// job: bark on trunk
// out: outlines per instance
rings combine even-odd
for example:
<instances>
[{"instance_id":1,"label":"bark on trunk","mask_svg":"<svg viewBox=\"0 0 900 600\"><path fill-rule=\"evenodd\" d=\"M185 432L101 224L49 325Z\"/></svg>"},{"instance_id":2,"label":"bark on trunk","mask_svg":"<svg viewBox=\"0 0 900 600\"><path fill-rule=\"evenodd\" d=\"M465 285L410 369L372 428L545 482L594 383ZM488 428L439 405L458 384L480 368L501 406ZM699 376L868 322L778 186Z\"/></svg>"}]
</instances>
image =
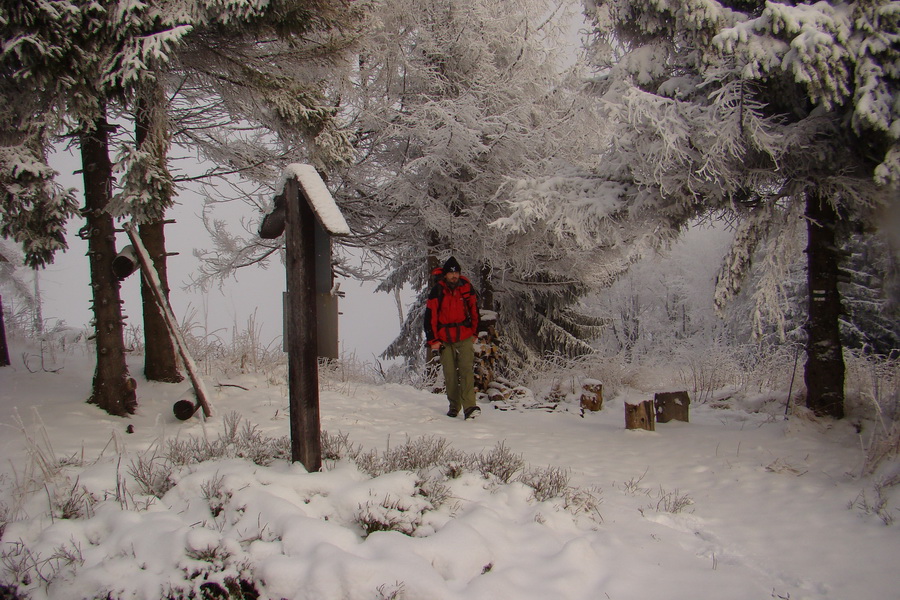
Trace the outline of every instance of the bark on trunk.
<instances>
[{"instance_id":1,"label":"bark on trunk","mask_svg":"<svg viewBox=\"0 0 900 600\"><path fill-rule=\"evenodd\" d=\"M6 334L2 306L2 296L0 296L0 367L5 366L9 366L10 364Z\"/></svg>"},{"instance_id":2,"label":"bark on trunk","mask_svg":"<svg viewBox=\"0 0 900 600\"><path fill-rule=\"evenodd\" d=\"M817 415L844 418L844 384L845 368L839 331L839 320L842 310L838 286L838 253L835 230L838 216L834 208L827 200L813 194L807 198L806 211L808 234L807 258L808 264L808 319L806 324L807 336L807 360L804 374L807 391L806 405Z\"/></svg>"},{"instance_id":3,"label":"bark on trunk","mask_svg":"<svg viewBox=\"0 0 900 600\"><path fill-rule=\"evenodd\" d=\"M85 201L86 232L91 278L97 363L89 402L95 404L112 415L122 416L133 413L137 406L135 380L129 376L126 360L119 283L113 275L112 263L116 253L114 224L112 216L106 210L110 199L112 179L112 166L109 158L108 137L108 124L104 116L94 122L94 130L82 133L80 140L82 158Z\"/></svg>"},{"instance_id":4,"label":"bark on trunk","mask_svg":"<svg viewBox=\"0 0 900 600\"><path fill-rule=\"evenodd\" d=\"M145 279L141 276L141 287L145 349L144 374L148 380L174 383L182 381L184 377L180 371L175 347L167 328L161 307L157 305L154 296ZM139 96L136 113L135 134L137 146L155 156L160 166L164 170L167 150L163 135L152 136L155 124L164 117L166 99L159 84L150 83ZM140 225L139 235L152 260L165 297L169 299L169 288L167 276L167 259L163 219ZM171 199L166 196L154 199L161 206L167 206Z\"/></svg>"},{"instance_id":5,"label":"bark on trunk","mask_svg":"<svg viewBox=\"0 0 900 600\"><path fill-rule=\"evenodd\" d=\"M180 371L175 348L165 322L161 309L156 302L154 296L145 279L141 276L141 288L145 345L144 374L148 380L173 383L181 382L185 378ZM163 293L168 301L170 291L167 278L167 270L165 240L162 221L153 222L139 226L139 235L149 254L158 275Z\"/></svg>"}]
</instances>

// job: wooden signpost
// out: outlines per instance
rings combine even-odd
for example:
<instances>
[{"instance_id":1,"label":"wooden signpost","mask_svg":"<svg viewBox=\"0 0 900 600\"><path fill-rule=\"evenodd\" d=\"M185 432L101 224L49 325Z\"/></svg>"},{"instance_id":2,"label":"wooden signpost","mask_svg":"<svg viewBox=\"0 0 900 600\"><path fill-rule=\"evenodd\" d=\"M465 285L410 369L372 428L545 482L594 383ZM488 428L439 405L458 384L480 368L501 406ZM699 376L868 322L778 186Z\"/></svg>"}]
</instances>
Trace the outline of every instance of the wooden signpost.
<instances>
[{"instance_id":1,"label":"wooden signpost","mask_svg":"<svg viewBox=\"0 0 900 600\"><path fill-rule=\"evenodd\" d=\"M287 302L286 307L286 337L289 365L289 399L292 460L301 462L310 473L321 469L321 448L318 385L317 272L331 275L330 253L319 253L320 257L328 256L329 265L316 265L316 229L319 225L329 236L348 235L349 230L330 193L314 168L309 165L296 164L288 166L284 175L284 188Z\"/></svg>"}]
</instances>

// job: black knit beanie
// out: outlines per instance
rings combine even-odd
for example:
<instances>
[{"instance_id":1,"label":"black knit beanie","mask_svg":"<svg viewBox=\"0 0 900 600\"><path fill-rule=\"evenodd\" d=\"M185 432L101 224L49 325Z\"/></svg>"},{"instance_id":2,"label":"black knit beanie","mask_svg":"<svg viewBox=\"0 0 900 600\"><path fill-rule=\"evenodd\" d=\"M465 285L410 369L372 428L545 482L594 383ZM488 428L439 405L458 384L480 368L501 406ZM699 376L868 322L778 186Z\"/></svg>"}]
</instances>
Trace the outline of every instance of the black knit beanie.
<instances>
[{"instance_id":1,"label":"black knit beanie","mask_svg":"<svg viewBox=\"0 0 900 600\"><path fill-rule=\"evenodd\" d=\"M443 268L444 273L455 272L460 273L461 269L459 262L452 256L444 263Z\"/></svg>"}]
</instances>

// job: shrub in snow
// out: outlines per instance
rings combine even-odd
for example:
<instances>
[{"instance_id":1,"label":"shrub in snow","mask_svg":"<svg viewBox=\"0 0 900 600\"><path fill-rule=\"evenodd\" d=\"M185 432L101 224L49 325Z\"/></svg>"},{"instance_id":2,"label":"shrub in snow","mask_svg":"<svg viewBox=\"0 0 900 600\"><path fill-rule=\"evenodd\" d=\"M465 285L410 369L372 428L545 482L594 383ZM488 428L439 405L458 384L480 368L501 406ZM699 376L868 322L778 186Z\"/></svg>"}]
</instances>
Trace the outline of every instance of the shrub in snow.
<instances>
[{"instance_id":1,"label":"shrub in snow","mask_svg":"<svg viewBox=\"0 0 900 600\"><path fill-rule=\"evenodd\" d=\"M693 500L689 495L680 493L677 489L673 491L667 491L660 487L658 491L658 498L654 508L658 512L666 512L674 514L680 513L690 506L694 504Z\"/></svg>"},{"instance_id":2,"label":"shrub in snow","mask_svg":"<svg viewBox=\"0 0 900 600\"><path fill-rule=\"evenodd\" d=\"M521 469L525 463L523 458L519 455L512 453L501 440L492 450L487 453L483 453L478 456L476 467L483 477L488 479L492 476L501 482L508 483L512 480L513 475Z\"/></svg>"},{"instance_id":3,"label":"shrub in snow","mask_svg":"<svg viewBox=\"0 0 900 600\"><path fill-rule=\"evenodd\" d=\"M128 472L138 485L141 493L160 498L174 486L172 478L172 471L175 464L170 460L152 454L148 456L141 455L132 460Z\"/></svg>"},{"instance_id":4,"label":"shrub in snow","mask_svg":"<svg viewBox=\"0 0 900 600\"><path fill-rule=\"evenodd\" d=\"M543 501L559 497L564 497L569 487L569 476L567 471L556 467L549 467L545 469L526 468L519 476L516 480L522 483L533 489L535 499L539 501Z\"/></svg>"},{"instance_id":5,"label":"shrub in snow","mask_svg":"<svg viewBox=\"0 0 900 600\"><path fill-rule=\"evenodd\" d=\"M361 448L353 445L349 440L349 435L344 433L332 434L323 430L321 433L321 452L323 461L338 461L345 458L354 460L361 454Z\"/></svg>"},{"instance_id":6,"label":"shrub in snow","mask_svg":"<svg viewBox=\"0 0 900 600\"><path fill-rule=\"evenodd\" d=\"M381 498L374 497L360 507L355 520L364 529L366 536L378 531L394 531L409 535L413 535L421 523L424 512L433 508L429 503L422 501L417 502L415 498L395 498L388 495Z\"/></svg>"},{"instance_id":7,"label":"shrub in snow","mask_svg":"<svg viewBox=\"0 0 900 600\"><path fill-rule=\"evenodd\" d=\"M290 441L287 436L273 438L263 435L256 425L242 420L237 413L232 412L223 416L223 431L217 439L211 441L206 439L192 438L181 440L169 440L166 449L166 458L174 465L186 465L220 458L245 458L258 465L265 466L277 460L285 460L291 457Z\"/></svg>"},{"instance_id":8,"label":"shrub in snow","mask_svg":"<svg viewBox=\"0 0 900 600\"><path fill-rule=\"evenodd\" d=\"M0 584L0 600L19 600L22 598L18 593L15 586L8 586Z\"/></svg>"},{"instance_id":9,"label":"shrub in snow","mask_svg":"<svg viewBox=\"0 0 900 600\"><path fill-rule=\"evenodd\" d=\"M358 455L351 457L361 470L374 477L387 473L397 471L418 471L423 472L433 468L446 466L471 463L471 458L467 458L464 454L455 449L451 448L446 439L430 436L424 436L387 450L380 454L376 451Z\"/></svg>"},{"instance_id":10,"label":"shrub in snow","mask_svg":"<svg viewBox=\"0 0 900 600\"><path fill-rule=\"evenodd\" d=\"M484 503L500 503L511 528L529 524L550 528L581 515L598 521L599 492L570 487L567 472L558 468L533 469L502 443L482 454L461 453L440 437L425 436L379 452L361 452L345 434L323 434L330 463L321 473L310 473L288 462L279 444L236 416L226 416L222 434L215 440L183 440L131 459L131 468L121 469L122 456L63 465L46 450L38 455L47 477L19 491L16 516L2 510L5 526L0 565L0 582L10 594L26 593L27 597L58 597L239 599L282 596L279 579L297 569L272 566L292 564L317 547L354 554L371 535L374 548L406 538L428 538L441 532L452 520L472 515L472 522L461 530L470 530L484 517ZM384 598L403 598L404 583L377 588ZM255 456L247 450L253 444L264 450ZM400 538L373 537L379 533L401 534Z\"/></svg>"},{"instance_id":11,"label":"shrub in snow","mask_svg":"<svg viewBox=\"0 0 900 600\"><path fill-rule=\"evenodd\" d=\"M876 514L886 526L893 525L896 519L889 504L889 497L888 488L900 485L900 475L896 475L891 478L882 479L874 483L872 487L874 497L870 500L866 490L862 490L848 505L848 509L856 509L867 515Z\"/></svg>"}]
</instances>

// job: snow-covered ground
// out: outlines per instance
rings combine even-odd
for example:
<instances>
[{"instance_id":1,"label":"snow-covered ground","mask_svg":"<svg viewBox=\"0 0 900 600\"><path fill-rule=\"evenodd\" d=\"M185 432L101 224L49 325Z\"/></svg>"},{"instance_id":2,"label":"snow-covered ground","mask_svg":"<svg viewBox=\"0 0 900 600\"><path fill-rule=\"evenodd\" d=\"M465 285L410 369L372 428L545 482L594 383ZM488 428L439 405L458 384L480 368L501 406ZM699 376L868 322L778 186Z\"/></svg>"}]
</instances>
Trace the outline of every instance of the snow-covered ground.
<instances>
[{"instance_id":1,"label":"snow-covered ground","mask_svg":"<svg viewBox=\"0 0 900 600\"><path fill-rule=\"evenodd\" d=\"M175 420L171 407L189 385L139 382L139 413L129 419L113 418L86 404L92 373L91 360L76 349L45 365L61 370L28 372L20 356L30 352L32 370L40 364L33 350L13 344L14 366L0 368L0 513L7 521L2 539L2 580L37 598L133 598L224 597L219 593L245 579L244 597L300 599L553 599L669 600L781 599L884 600L900 598L900 530L883 517L898 516L896 496L878 516L873 477L860 477L861 440L851 423L783 418L783 405L755 397L759 412L747 412L750 402L692 405L690 422L658 424L655 432L625 430L623 395L606 399L602 412L581 415L573 404L556 411L485 409L475 422L447 418L443 397L396 384L377 385L332 377L323 383L320 401L323 430L344 435L363 453L401 448L408 442L446 440L451 448L470 456L521 455L533 473L569 474L567 492L539 502L530 486L435 467L426 473L396 472L371 477L349 460L327 460L323 472L311 473L281 460L262 467L246 459L228 458L175 468L172 487L160 498L142 493L133 473L160 467L169 441L218 440L231 413L240 413L245 436L261 440L286 436L289 427L286 382L280 373L206 377L215 415L208 422ZM365 523L391 522L395 531L364 532ZM51 457L62 458L62 470L54 475ZM132 374L141 373L140 359L133 358ZM647 392L628 391L630 399Z\"/></svg>"}]
</instances>

